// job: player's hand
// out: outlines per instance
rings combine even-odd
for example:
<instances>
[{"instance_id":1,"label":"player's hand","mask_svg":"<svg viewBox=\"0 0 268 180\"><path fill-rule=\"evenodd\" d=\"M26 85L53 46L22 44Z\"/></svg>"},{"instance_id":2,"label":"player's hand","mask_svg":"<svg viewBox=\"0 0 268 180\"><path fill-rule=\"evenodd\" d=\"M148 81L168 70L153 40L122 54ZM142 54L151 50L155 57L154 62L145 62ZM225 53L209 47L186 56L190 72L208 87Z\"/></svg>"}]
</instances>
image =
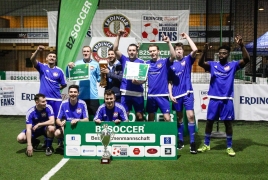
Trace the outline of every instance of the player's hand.
<instances>
[{"instance_id":1,"label":"player's hand","mask_svg":"<svg viewBox=\"0 0 268 180\"><path fill-rule=\"evenodd\" d=\"M242 47L243 45L244 47L244 45L243 41L242 36L237 34L235 37L235 40L238 45Z\"/></svg>"},{"instance_id":2,"label":"player's hand","mask_svg":"<svg viewBox=\"0 0 268 180\"><path fill-rule=\"evenodd\" d=\"M144 83L146 81L136 80L137 79L132 79L132 83L136 85L139 85Z\"/></svg>"},{"instance_id":3,"label":"player's hand","mask_svg":"<svg viewBox=\"0 0 268 180\"><path fill-rule=\"evenodd\" d=\"M108 68L101 68L101 73L108 74L110 72Z\"/></svg>"},{"instance_id":4,"label":"player's hand","mask_svg":"<svg viewBox=\"0 0 268 180\"><path fill-rule=\"evenodd\" d=\"M74 119L71 121L71 125L75 125L79 120L80 119Z\"/></svg>"},{"instance_id":5,"label":"player's hand","mask_svg":"<svg viewBox=\"0 0 268 180\"><path fill-rule=\"evenodd\" d=\"M37 47L37 51L41 51L40 52L44 50L45 48L45 46L40 45Z\"/></svg>"},{"instance_id":6,"label":"player's hand","mask_svg":"<svg viewBox=\"0 0 268 180\"><path fill-rule=\"evenodd\" d=\"M71 68L75 67L75 63L74 62L70 62L69 64L68 62L68 67Z\"/></svg>"},{"instance_id":7,"label":"player's hand","mask_svg":"<svg viewBox=\"0 0 268 180\"><path fill-rule=\"evenodd\" d=\"M166 36L162 33L161 37L162 35L162 41L165 41L163 42L169 43L170 42L170 38L167 36Z\"/></svg>"},{"instance_id":8,"label":"player's hand","mask_svg":"<svg viewBox=\"0 0 268 180\"><path fill-rule=\"evenodd\" d=\"M183 38L181 39L187 39L189 36L185 33L184 32L179 35Z\"/></svg>"},{"instance_id":9,"label":"player's hand","mask_svg":"<svg viewBox=\"0 0 268 180\"><path fill-rule=\"evenodd\" d=\"M66 120L65 120L61 121L60 127L61 125L61 127L65 126L66 122Z\"/></svg>"},{"instance_id":10,"label":"player's hand","mask_svg":"<svg viewBox=\"0 0 268 180\"><path fill-rule=\"evenodd\" d=\"M118 36L122 37L126 32L127 31L121 29L119 30L118 31Z\"/></svg>"},{"instance_id":11,"label":"player's hand","mask_svg":"<svg viewBox=\"0 0 268 180\"><path fill-rule=\"evenodd\" d=\"M29 158L30 157L33 155L33 149L32 145L28 145L27 147L26 154Z\"/></svg>"},{"instance_id":12,"label":"player's hand","mask_svg":"<svg viewBox=\"0 0 268 180\"><path fill-rule=\"evenodd\" d=\"M175 98L171 95L170 94L170 99L173 103L177 103L176 98Z\"/></svg>"},{"instance_id":13,"label":"player's hand","mask_svg":"<svg viewBox=\"0 0 268 180\"><path fill-rule=\"evenodd\" d=\"M39 124L39 123L35 125L32 129L34 131L40 127Z\"/></svg>"},{"instance_id":14,"label":"player's hand","mask_svg":"<svg viewBox=\"0 0 268 180\"><path fill-rule=\"evenodd\" d=\"M120 121L122 120L117 119L113 122L118 123L122 122Z\"/></svg>"},{"instance_id":15,"label":"player's hand","mask_svg":"<svg viewBox=\"0 0 268 180\"><path fill-rule=\"evenodd\" d=\"M99 119L95 120L96 123L101 124L101 120Z\"/></svg>"},{"instance_id":16,"label":"player's hand","mask_svg":"<svg viewBox=\"0 0 268 180\"><path fill-rule=\"evenodd\" d=\"M212 48L212 46L210 46L210 43L205 43L204 47L203 48L203 52L206 52Z\"/></svg>"}]
</instances>

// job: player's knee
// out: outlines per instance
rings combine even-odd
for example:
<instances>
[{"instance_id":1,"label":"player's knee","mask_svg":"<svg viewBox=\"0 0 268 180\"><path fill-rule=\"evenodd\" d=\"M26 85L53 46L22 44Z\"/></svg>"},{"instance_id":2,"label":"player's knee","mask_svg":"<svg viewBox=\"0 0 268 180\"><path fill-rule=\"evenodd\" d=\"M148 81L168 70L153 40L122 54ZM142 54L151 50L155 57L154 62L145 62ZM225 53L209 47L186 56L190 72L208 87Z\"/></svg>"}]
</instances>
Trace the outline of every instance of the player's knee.
<instances>
[{"instance_id":1,"label":"player's knee","mask_svg":"<svg viewBox=\"0 0 268 180\"><path fill-rule=\"evenodd\" d=\"M17 137L17 142L23 144L21 143L26 143L26 136L24 134L20 133Z\"/></svg>"},{"instance_id":2,"label":"player's knee","mask_svg":"<svg viewBox=\"0 0 268 180\"><path fill-rule=\"evenodd\" d=\"M49 133L53 134L55 131L55 126L48 126L47 129L48 133Z\"/></svg>"},{"instance_id":3,"label":"player's knee","mask_svg":"<svg viewBox=\"0 0 268 180\"><path fill-rule=\"evenodd\" d=\"M59 129L57 129L54 134L54 135L56 138L60 138L62 133L61 132Z\"/></svg>"}]
</instances>

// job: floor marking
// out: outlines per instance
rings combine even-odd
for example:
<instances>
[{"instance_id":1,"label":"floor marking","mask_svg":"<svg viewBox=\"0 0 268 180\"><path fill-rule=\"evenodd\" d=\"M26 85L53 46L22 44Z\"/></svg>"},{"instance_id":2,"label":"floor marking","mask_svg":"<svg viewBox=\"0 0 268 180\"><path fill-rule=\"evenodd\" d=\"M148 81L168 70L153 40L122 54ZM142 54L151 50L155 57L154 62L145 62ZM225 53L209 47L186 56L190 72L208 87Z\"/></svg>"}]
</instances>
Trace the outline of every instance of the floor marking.
<instances>
[{"instance_id":1,"label":"floor marking","mask_svg":"<svg viewBox=\"0 0 268 180\"><path fill-rule=\"evenodd\" d=\"M55 166L46 174L40 179L42 180L48 180L58 171L68 162L69 158L64 158Z\"/></svg>"}]
</instances>

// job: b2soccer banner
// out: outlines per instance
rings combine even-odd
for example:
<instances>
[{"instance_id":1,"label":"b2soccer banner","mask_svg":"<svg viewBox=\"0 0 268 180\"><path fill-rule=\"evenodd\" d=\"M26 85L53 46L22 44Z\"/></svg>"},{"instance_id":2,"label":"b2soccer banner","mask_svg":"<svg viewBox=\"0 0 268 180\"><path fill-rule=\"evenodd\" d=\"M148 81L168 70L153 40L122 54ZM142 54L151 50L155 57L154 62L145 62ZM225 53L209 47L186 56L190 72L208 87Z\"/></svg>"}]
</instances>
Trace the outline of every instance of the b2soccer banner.
<instances>
[{"instance_id":1,"label":"b2soccer banner","mask_svg":"<svg viewBox=\"0 0 268 180\"><path fill-rule=\"evenodd\" d=\"M81 0L77 1L71 0L60 0L60 9L58 17L57 40L57 48L58 66L63 69L66 69L68 62L75 61L78 53L81 51L81 47L83 43L86 33L89 28L96 11L98 3L98 0Z\"/></svg>"}]
</instances>

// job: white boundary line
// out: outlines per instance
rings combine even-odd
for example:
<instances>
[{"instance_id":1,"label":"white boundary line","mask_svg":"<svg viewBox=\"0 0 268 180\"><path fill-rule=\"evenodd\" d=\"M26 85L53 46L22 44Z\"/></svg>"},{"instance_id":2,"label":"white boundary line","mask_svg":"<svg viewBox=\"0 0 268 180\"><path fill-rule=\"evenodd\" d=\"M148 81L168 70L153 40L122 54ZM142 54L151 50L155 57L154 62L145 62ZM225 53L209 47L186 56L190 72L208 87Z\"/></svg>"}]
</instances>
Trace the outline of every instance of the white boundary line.
<instances>
[{"instance_id":1,"label":"white boundary line","mask_svg":"<svg viewBox=\"0 0 268 180\"><path fill-rule=\"evenodd\" d=\"M40 179L42 180L48 180L58 171L68 162L69 158L64 158L55 166L46 174Z\"/></svg>"}]
</instances>

